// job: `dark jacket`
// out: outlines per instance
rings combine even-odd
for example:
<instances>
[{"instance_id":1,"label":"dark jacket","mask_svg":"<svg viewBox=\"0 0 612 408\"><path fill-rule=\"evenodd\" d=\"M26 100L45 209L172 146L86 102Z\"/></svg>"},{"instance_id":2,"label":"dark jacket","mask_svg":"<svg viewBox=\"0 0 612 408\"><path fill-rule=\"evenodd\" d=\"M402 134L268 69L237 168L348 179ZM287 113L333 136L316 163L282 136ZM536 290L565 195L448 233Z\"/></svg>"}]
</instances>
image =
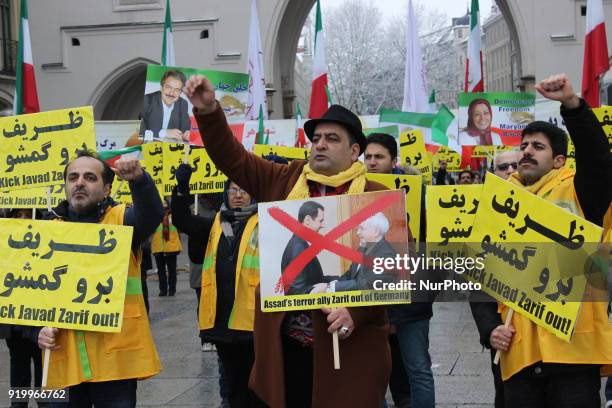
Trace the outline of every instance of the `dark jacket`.
<instances>
[{"instance_id":1,"label":"dark jacket","mask_svg":"<svg viewBox=\"0 0 612 408\"><path fill-rule=\"evenodd\" d=\"M333 368L332 335L326 331L329 325L324 314L318 310L311 311L314 332L313 359L313 383L312 408L337 407L370 408L382 405L388 383L391 365L386 312L385 307L357 307L348 309L356 328L348 339L341 341L340 345L342 364L338 371ZM245 190L260 203L285 199L296 183L306 162L302 160L295 160L287 165L270 162L247 152L231 133L221 106L217 103L216 111L206 115L195 114L209 155L220 170ZM258 306L255 312L255 360L249 384L258 396L272 408L281 408L285 406L284 366L281 326L286 313L282 312L263 313ZM365 191L385 190L384 186L367 180ZM358 375L366 367L370 375Z\"/></svg>"},{"instance_id":2,"label":"dark jacket","mask_svg":"<svg viewBox=\"0 0 612 408\"><path fill-rule=\"evenodd\" d=\"M438 171L433 173L433 177L434 185L453 185L456 183L455 182L452 177L447 171L446 169L438 169Z\"/></svg>"},{"instance_id":3,"label":"dark jacket","mask_svg":"<svg viewBox=\"0 0 612 408\"><path fill-rule=\"evenodd\" d=\"M228 328L228 324L235 298L235 279L239 245L246 222L235 232L235 238L231 244L222 234L218 244L216 262L216 284L217 290L215 324L212 328L200 331L200 337L206 342L216 343L220 342L227 343L252 341L252 333L248 331L234 330ZM193 214L189 207L194 199L188 194L179 194L176 188L172 192L171 209L174 225L181 231L187 234L189 238L189 256L192 263L202 264L206 248L215 217L205 217Z\"/></svg>"},{"instance_id":4,"label":"dark jacket","mask_svg":"<svg viewBox=\"0 0 612 408\"><path fill-rule=\"evenodd\" d=\"M374 280L382 280L385 282L394 282L395 280L393 272L381 274L375 274L373 271L373 266L366 266L352 263L348 271L343 274L338 280L335 285L335 292L357 290L374 290ZM383 239L367 249L363 249L365 256L373 258L395 258L396 252L393 247L384 239Z\"/></svg>"},{"instance_id":5,"label":"dark jacket","mask_svg":"<svg viewBox=\"0 0 612 408\"><path fill-rule=\"evenodd\" d=\"M480 343L485 347L489 349L491 348L490 337L491 332L498 326L504 324L498 311L498 303L491 297L483 292L479 292L477 295L480 300L484 297L490 298L489 301L484 300L484 301L470 301L470 308L479 333Z\"/></svg>"},{"instance_id":6,"label":"dark jacket","mask_svg":"<svg viewBox=\"0 0 612 408\"><path fill-rule=\"evenodd\" d=\"M161 90L145 95L139 134L144 137L145 130L151 130L155 139L159 138L159 132L162 128L163 120L163 102L161 96ZM178 129L182 132L188 131L191 127L189 115L188 104L186 100L179 97L175 103L168 123L167 129Z\"/></svg>"},{"instance_id":7,"label":"dark jacket","mask_svg":"<svg viewBox=\"0 0 612 408\"><path fill-rule=\"evenodd\" d=\"M321 265L317 257L314 257L301 271L294 281L286 295L294 295L309 294L315 284L325 282ZM294 234L288 242L283 253L281 261L281 270L283 274L286 269L297 256L310 247L308 242Z\"/></svg>"},{"instance_id":8,"label":"dark jacket","mask_svg":"<svg viewBox=\"0 0 612 408\"><path fill-rule=\"evenodd\" d=\"M205 217L193 214L189 206L193 203L193 196L188 194L183 194L179 195L176 188L174 188L170 205L173 223L179 231L188 236L188 255L191 262L195 264L203 264L204 253L214 218L215 217Z\"/></svg>"},{"instance_id":9,"label":"dark jacket","mask_svg":"<svg viewBox=\"0 0 612 408\"><path fill-rule=\"evenodd\" d=\"M612 194L612 157L606 134L593 112L582 98L580 106L574 109L567 109L561 106L561 113L567 129L575 148L576 173L574 179L574 185L577 197L586 220L600 226L603 224L603 218L610 205Z\"/></svg>"},{"instance_id":10,"label":"dark jacket","mask_svg":"<svg viewBox=\"0 0 612 408\"><path fill-rule=\"evenodd\" d=\"M11 328L12 325L6 324L0 324L0 339L7 339L11 338L12 331Z\"/></svg>"}]
</instances>

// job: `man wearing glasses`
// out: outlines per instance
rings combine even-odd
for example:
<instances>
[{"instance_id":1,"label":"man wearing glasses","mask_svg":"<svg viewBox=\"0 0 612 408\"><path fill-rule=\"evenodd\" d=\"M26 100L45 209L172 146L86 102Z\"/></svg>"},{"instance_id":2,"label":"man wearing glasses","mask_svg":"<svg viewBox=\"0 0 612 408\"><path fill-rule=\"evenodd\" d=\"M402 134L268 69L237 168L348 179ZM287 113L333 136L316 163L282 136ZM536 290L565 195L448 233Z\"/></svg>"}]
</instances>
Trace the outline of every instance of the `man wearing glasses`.
<instances>
[{"instance_id":1,"label":"man wearing glasses","mask_svg":"<svg viewBox=\"0 0 612 408\"><path fill-rule=\"evenodd\" d=\"M145 95L140 130L140 136L146 142L160 139L184 141L189 141L190 122L188 106L188 102L184 99L180 97L182 88L186 81L185 75L181 71L170 70L165 72L161 80L161 90Z\"/></svg>"},{"instance_id":2,"label":"man wearing glasses","mask_svg":"<svg viewBox=\"0 0 612 408\"><path fill-rule=\"evenodd\" d=\"M500 153L495 156L493 161L494 167L494 174L504 179L508 179L512 173L518 171L518 162L521 157L521 153L518 151L505 151Z\"/></svg>"}]
</instances>

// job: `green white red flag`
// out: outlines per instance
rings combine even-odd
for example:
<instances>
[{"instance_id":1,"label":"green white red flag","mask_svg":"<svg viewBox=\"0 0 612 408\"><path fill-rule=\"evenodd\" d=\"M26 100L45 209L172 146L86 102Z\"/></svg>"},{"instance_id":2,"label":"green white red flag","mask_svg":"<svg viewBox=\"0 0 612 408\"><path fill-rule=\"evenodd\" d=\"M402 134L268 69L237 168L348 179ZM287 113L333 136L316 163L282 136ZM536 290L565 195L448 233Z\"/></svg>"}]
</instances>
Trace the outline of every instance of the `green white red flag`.
<instances>
[{"instance_id":1,"label":"green white red flag","mask_svg":"<svg viewBox=\"0 0 612 408\"><path fill-rule=\"evenodd\" d=\"M33 61L27 7L27 0L21 0L20 24L16 73L16 86L13 107L13 115L35 113L40 111L35 78L35 73Z\"/></svg>"},{"instance_id":2,"label":"green white red flag","mask_svg":"<svg viewBox=\"0 0 612 408\"><path fill-rule=\"evenodd\" d=\"M173 39L172 23L170 5L170 0L166 0L166 8L165 15L164 30L162 50L162 65L167 66L176 66Z\"/></svg>"},{"instance_id":3,"label":"green white red flag","mask_svg":"<svg viewBox=\"0 0 612 408\"><path fill-rule=\"evenodd\" d=\"M313 77L309 113L309 118L313 119L320 118L327 110L329 106L327 68L325 54L325 40L322 23L322 17L321 13L320 0L317 0L316 9L315 37L313 69Z\"/></svg>"},{"instance_id":4,"label":"green white red flag","mask_svg":"<svg viewBox=\"0 0 612 408\"><path fill-rule=\"evenodd\" d=\"M482 64L482 56L481 37L480 22L479 5L478 0L472 0L471 4L470 21L470 32L468 40L466 68L465 85L465 92L484 92L484 88Z\"/></svg>"}]
</instances>

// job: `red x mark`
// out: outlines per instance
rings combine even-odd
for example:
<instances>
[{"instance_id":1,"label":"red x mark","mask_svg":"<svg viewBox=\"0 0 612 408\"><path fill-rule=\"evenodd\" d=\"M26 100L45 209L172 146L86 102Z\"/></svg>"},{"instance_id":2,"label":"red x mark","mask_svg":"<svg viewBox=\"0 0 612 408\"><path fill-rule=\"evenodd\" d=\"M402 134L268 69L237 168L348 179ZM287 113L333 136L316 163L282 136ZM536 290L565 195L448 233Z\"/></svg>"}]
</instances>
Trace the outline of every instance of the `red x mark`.
<instances>
[{"instance_id":1,"label":"red x mark","mask_svg":"<svg viewBox=\"0 0 612 408\"><path fill-rule=\"evenodd\" d=\"M296 257L287 267L274 288L278 292L281 286L286 293L294 281L305 266L323 250L327 250L353 262L365 265L371 265L371 259L365 259L364 254L334 241L373 215L389 207L403 198L400 192L384 194L380 199L368 205L324 235L318 233L305 226L284 211L277 207L268 208L268 212L272 218L301 238L311 243L310 247Z\"/></svg>"}]
</instances>

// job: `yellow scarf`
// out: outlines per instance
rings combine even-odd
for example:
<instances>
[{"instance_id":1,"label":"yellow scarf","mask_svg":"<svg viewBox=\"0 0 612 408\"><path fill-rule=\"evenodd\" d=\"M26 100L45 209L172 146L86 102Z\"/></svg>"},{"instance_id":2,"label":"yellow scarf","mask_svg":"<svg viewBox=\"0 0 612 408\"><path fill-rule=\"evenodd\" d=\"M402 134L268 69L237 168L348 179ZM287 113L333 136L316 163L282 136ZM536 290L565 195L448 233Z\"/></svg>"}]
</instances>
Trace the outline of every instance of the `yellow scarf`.
<instances>
[{"instance_id":1,"label":"yellow scarf","mask_svg":"<svg viewBox=\"0 0 612 408\"><path fill-rule=\"evenodd\" d=\"M366 182L366 169L363 163L356 161L348 169L333 176L327 176L317 173L310 168L309 164L305 165L300 176L287 198L288 200L310 198L310 191L307 181L309 180L326 186L337 187L351 181L348 191L348 194L364 193Z\"/></svg>"},{"instance_id":2,"label":"yellow scarf","mask_svg":"<svg viewBox=\"0 0 612 408\"><path fill-rule=\"evenodd\" d=\"M552 170L542 177L534 184L527 186L524 183L518 172L513 173L509 180L513 184L518 185L535 195L543 198L563 208L576 215L584 216L579 204L573 182L576 171L565 167Z\"/></svg>"}]
</instances>

